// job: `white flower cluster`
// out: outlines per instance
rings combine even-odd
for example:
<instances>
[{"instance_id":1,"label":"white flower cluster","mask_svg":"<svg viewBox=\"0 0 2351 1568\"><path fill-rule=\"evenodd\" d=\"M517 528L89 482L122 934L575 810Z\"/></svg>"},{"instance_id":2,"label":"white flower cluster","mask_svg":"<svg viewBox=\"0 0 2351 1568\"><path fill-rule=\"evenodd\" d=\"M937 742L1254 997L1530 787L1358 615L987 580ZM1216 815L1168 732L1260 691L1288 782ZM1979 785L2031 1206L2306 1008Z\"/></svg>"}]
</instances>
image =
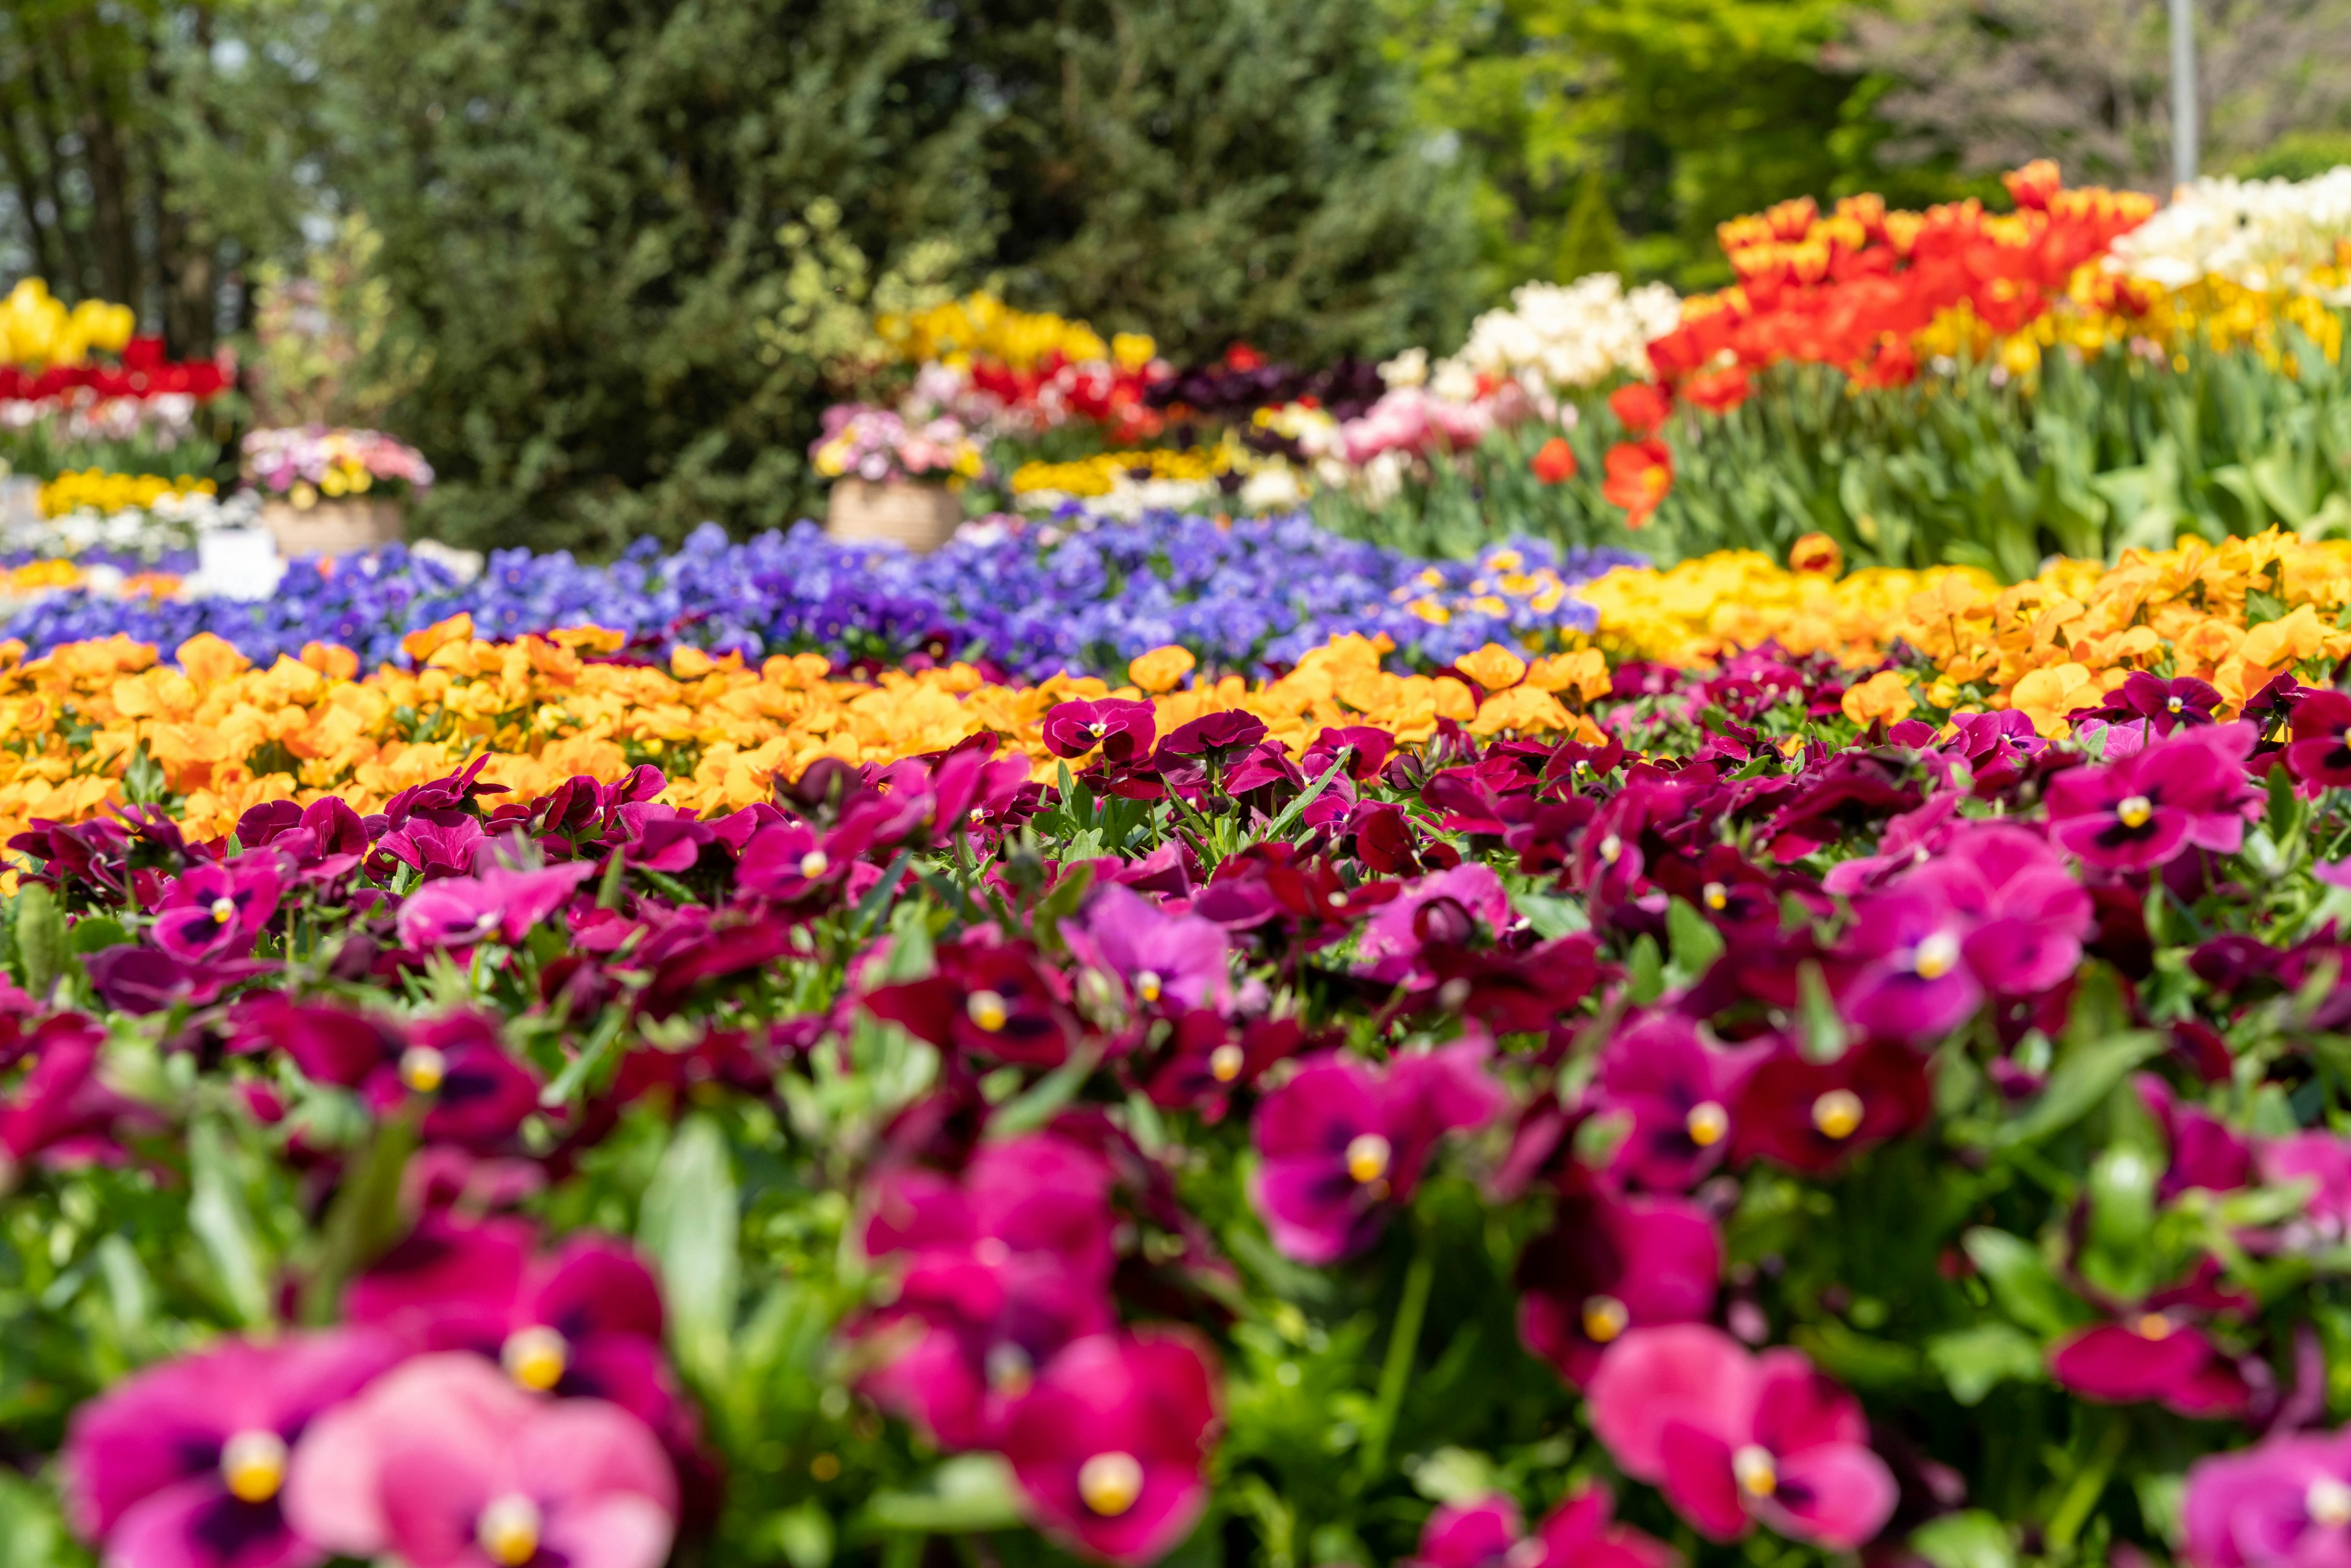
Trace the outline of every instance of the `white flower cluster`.
<instances>
[{"instance_id":1,"label":"white flower cluster","mask_svg":"<svg viewBox=\"0 0 2351 1568\"><path fill-rule=\"evenodd\" d=\"M260 508L260 497L247 490L224 499L205 493L167 494L147 507L127 507L109 514L89 506L52 518L29 517L9 523L0 533L0 548L46 557L75 558L91 549L102 549L152 561L170 552L194 549L201 536L216 530L254 527Z\"/></svg>"},{"instance_id":2,"label":"white flower cluster","mask_svg":"<svg viewBox=\"0 0 2351 1568\"><path fill-rule=\"evenodd\" d=\"M2206 178L2179 188L2170 204L2116 243L2106 266L2119 273L2168 288L2181 288L2212 276L2254 290L2314 294L2335 304L2351 303L2345 272L2351 264L2351 164L2305 182Z\"/></svg>"},{"instance_id":3,"label":"white flower cluster","mask_svg":"<svg viewBox=\"0 0 2351 1568\"><path fill-rule=\"evenodd\" d=\"M1475 396L1479 379L1527 381L1530 375L1546 391L1586 390L1619 371L1645 378L1650 373L1646 347L1678 325L1681 301L1669 286L1653 282L1627 292L1615 274L1593 274L1567 286L1532 281L1513 290L1511 307L1478 317L1463 348L1429 375L1430 387L1443 397Z\"/></svg>"}]
</instances>

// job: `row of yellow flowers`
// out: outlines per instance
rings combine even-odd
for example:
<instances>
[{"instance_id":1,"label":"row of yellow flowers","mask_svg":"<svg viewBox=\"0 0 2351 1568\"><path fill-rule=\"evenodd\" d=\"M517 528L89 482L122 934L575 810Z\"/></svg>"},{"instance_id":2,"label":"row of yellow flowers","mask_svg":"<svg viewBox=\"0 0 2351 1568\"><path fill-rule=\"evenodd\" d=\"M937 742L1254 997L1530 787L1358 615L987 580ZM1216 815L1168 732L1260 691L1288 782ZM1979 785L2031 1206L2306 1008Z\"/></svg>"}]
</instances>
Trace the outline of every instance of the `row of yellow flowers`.
<instances>
[{"instance_id":1,"label":"row of yellow flowers","mask_svg":"<svg viewBox=\"0 0 2351 1568\"><path fill-rule=\"evenodd\" d=\"M167 497L216 494L216 484L209 478L116 473L95 467L84 470L68 470L41 486L38 503L45 517L58 517L87 507L108 514L135 508L150 508Z\"/></svg>"},{"instance_id":2,"label":"row of yellow flowers","mask_svg":"<svg viewBox=\"0 0 2351 1568\"><path fill-rule=\"evenodd\" d=\"M1619 570L1587 590L1602 614L1593 645L1541 659L1491 644L1458 662L1462 678L1394 674L1373 641L1340 638L1270 683L1196 674L1190 653L1167 647L1134 662L1126 686L1065 675L1030 685L993 685L968 665L842 680L814 653L746 662L681 650L665 668L598 662L619 634L582 628L499 643L475 638L465 615L409 638L412 668L360 673L350 651L319 644L262 669L210 634L183 643L170 663L126 637L72 645L28 661L21 644L0 644L0 835L35 818L78 820L120 798L122 776L141 751L159 767L193 835L219 837L254 803L339 793L364 810L487 751L487 777L528 798L577 773L610 780L649 760L671 774L671 801L704 812L758 801L821 756L870 763L936 750L987 732L1051 773L1039 726L1056 702L1113 695L1152 697L1164 732L1211 710L1246 709L1295 749L1328 725L1370 724L1417 741L1451 718L1478 735L1599 736L1584 709L1609 690L1611 661L1635 656L1696 667L1766 640L1867 672L1907 647L1914 656L1855 681L1844 706L1855 721L2014 706L2049 735L2137 668L2209 679L2232 708L2287 669L2315 678L2351 652L2351 545L2273 534L2127 557L2115 569L2063 561L2037 580L2003 589L1971 571L1790 570L1752 554L1718 554L1668 570Z\"/></svg>"}]
</instances>

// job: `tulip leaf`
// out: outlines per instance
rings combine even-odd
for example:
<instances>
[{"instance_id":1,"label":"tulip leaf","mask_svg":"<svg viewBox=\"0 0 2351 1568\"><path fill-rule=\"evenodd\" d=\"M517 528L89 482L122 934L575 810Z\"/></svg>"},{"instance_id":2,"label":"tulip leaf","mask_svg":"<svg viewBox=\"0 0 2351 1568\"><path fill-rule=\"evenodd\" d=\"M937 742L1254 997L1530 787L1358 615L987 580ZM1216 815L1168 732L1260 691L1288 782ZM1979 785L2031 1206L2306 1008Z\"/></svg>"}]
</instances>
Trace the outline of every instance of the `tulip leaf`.
<instances>
[{"instance_id":1,"label":"tulip leaf","mask_svg":"<svg viewBox=\"0 0 2351 1568\"><path fill-rule=\"evenodd\" d=\"M1981 1510L1967 1510L1938 1517L1916 1529L1909 1537L1909 1546L1936 1568L2015 1568L2015 1547L2008 1527L1995 1515Z\"/></svg>"},{"instance_id":2,"label":"tulip leaf","mask_svg":"<svg viewBox=\"0 0 2351 1568\"><path fill-rule=\"evenodd\" d=\"M235 1162L218 1123L208 1116L193 1124L188 1134L192 1197L189 1206L189 1226L212 1266L225 1302L243 1324L258 1327L270 1320L269 1294L254 1223L235 1168Z\"/></svg>"},{"instance_id":3,"label":"tulip leaf","mask_svg":"<svg viewBox=\"0 0 2351 1568\"><path fill-rule=\"evenodd\" d=\"M693 1114L680 1123L642 1199L637 1238L656 1262L674 1344L681 1363L715 1386L724 1381L738 1286L738 1193L725 1134L710 1117Z\"/></svg>"},{"instance_id":4,"label":"tulip leaf","mask_svg":"<svg viewBox=\"0 0 2351 1568\"><path fill-rule=\"evenodd\" d=\"M2000 1382L2039 1382L2046 1375L2041 1343L2011 1324L1993 1322L1933 1338L1926 1345L1928 1360L1944 1378L1955 1400L1962 1406L1977 1406Z\"/></svg>"}]
</instances>

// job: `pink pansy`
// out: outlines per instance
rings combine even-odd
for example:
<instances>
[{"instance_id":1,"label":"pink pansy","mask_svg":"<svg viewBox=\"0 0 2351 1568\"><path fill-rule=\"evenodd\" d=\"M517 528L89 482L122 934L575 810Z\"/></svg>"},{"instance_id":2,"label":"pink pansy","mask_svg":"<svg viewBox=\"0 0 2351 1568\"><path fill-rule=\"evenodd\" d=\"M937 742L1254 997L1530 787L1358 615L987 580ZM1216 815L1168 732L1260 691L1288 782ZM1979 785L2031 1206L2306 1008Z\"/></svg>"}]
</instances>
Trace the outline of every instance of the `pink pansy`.
<instances>
[{"instance_id":1,"label":"pink pansy","mask_svg":"<svg viewBox=\"0 0 2351 1568\"><path fill-rule=\"evenodd\" d=\"M1039 1375L1034 1388L1013 1408L1001 1444L1038 1525L1088 1558L1134 1568L1157 1560L1187 1536L1205 1511L1209 1494L1205 1465L1219 1416L1216 1377L1209 1354L1190 1334L1179 1330L1156 1330L1131 1336L1099 1334L1074 1342Z\"/></svg>"},{"instance_id":2,"label":"pink pansy","mask_svg":"<svg viewBox=\"0 0 2351 1568\"><path fill-rule=\"evenodd\" d=\"M392 1555L416 1568L658 1568L669 1552L677 1518L678 1487L672 1465L650 1429L621 1408L599 1400L555 1400L526 1391L478 1356L453 1354L418 1356L314 1423L294 1451L284 1496L287 1517L301 1534L337 1555L364 1559Z\"/></svg>"},{"instance_id":3,"label":"pink pansy","mask_svg":"<svg viewBox=\"0 0 2351 1568\"><path fill-rule=\"evenodd\" d=\"M2264 1376L2267 1369L2250 1357L2242 1365L2214 1340L2202 1325L2217 1312L2251 1312L2252 1301L2220 1285L2219 1264L2208 1257L2187 1280L2133 1303L2110 1303L2110 1320L2076 1331L2050 1347L2049 1369L2060 1385L2086 1399L2111 1404L2157 1402L2184 1416L2207 1419L2242 1417L2250 1409L2254 1393L2245 1370Z\"/></svg>"},{"instance_id":4,"label":"pink pansy","mask_svg":"<svg viewBox=\"0 0 2351 1568\"><path fill-rule=\"evenodd\" d=\"M1511 924L1512 915L1508 894L1496 873L1474 862L1419 878L1374 914L1361 927L1358 950L1369 974L1384 984L1427 977L1419 969L1422 942L1417 918L1424 907L1437 900L1448 900L1496 933Z\"/></svg>"},{"instance_id":5,"label":"pink pansy","mask_svg":"<svg viewBox=\"0 0 2351 1568\"><path fill-rule=\"evenodd\" d=\"M445 1215L433 1215L352 1283L344 1302L348 1319L397 1330L423 1350L470 1350L500 1365L520 1386L563 1396L598 1397L626 1408L658 1432L681 1436L683 1405L663 1348L664 1307L653 1272L628 1245L590 1232L569 1237L551 1252L534 1256L531 1227L517 1221L494 1219L465 1225Z\"/></svg>"},{"instance_id":6,"label":"pink pansy","mask_svg":"<svg viewBox=\"0 0 2351 1568\"><path fill-rule=\"evenodd\" d=\"M1484 1047L1466 1042L1433 1052L1402 1055L1379 1071L1353 1057L1333 1053L1311 1061L1259 1104L1252 1130L1260 1162L1250 1181L1250 1197L1279 1249L1300 1261L1325 1265L1365 1249L1379 1237L1395 1207L1408 1202L1439 1139L1450 1132L1484 1126L1500 1111L1506 1097L1484 1071Z\"/></svg>"},{"instance_id":7,"label":"pink pansy","mask_svg":"<svg viewBox=\"0 0 2351 1568\"><path fill-rule=\"evenodd\" d=\"M1077 960L1118 982L1143 1006L1176 1009L1228 1007L1232 994L1228 942L1221 927L1196 915L1168 915L1129 887L1112 883L1097 889L1088 902L1081 921L1062 925L1062 935Z\"/></svg>"},{"instance_id":8,"label":"pink pansy","mask_svg":"<svg viewBox=\"0 0 2351 1568\"><path fill-rule=\"evenodd\" d=\"M2351 1433L2279 1436L2254 1448L2204 1457L2189 1468L2181 1511L2186 1560L2196 1568L2330 1568L2351 1560Z\"/></svg>"},{"instance_id":9,"label":"pink pansy","mask_svg":"<svg viewBox=\"0 0 2351 1568\"><path fill-rule=\"evenodd\" d=\"M1719 1329L1694 1323L1629 1332L1604 1354L1587 1392L1593 1428L1625 1473L1660 1486L1679 1513L1713 1541L1734 1541L1759 1520L1782 1535L1833 1550L1853 1550L1874 1539L1890 1517L1897 1499L1897 1486L1887 1466L1866 1445L1866 1425L1857 1404L1798 1351L1778 1348L1756 1356Z\"/></svg>"},{"instance_id":10,"label":"pink pansy","mask_svg":"<svg viewBox=\"0 0 2351 1568\"><path fill-rule=\"evenodd\" d=\"M467 946L495 937L511 945L520 942L529 930L563 905L581 882L595 874L595 867L587 862L573 862L533 871L518 871L495 866L472 878L449 878L429 883L414 891L402 904L396 923L402 943L412 949Z\"/></svg>"},{"instance_id":11,"label":"pink pansy","mask_svg":"<svg viewBox=\"0 0 2351 1568\"><path fill-rule=\"evenodd\" d=\"M2191 848L2232 854L2241 847L2245 821L2260 809L2261 793L2246 778L2244 765L2257 737L2252 724L2241 722L2181 730L2112 764L2069 769L2049 780L2046 802L2053 836L2063 847L2091 865L2112 870L2142 870L2163 864Z\"/></svg>"},{"instance_id":12,"label":"pink pansy","mask_svg":"<svg viewBox=\"0 0 2351 1568\"><path fill-rule=\"evenodd\" d=\"M2312 1189L2300 1219L2288 1228L2289 1239L2337 1245L2351 1236L2351 1142L2329 1131L2311 1130L2263 1145L2256 1156L2262 1181L2275 1186L2308 1182Z\"/></svg>"},{"instance_id":13,"label":"pink pansy","mask_svg":"<svg viewBox=\"0 0 2351 1568\"><path fill-rule=\"evenodd\" d=\"M1610 1169L1616 1178L1656 1190L1686 1192L1721 1163L1731 1148L1732 1112L1746 1079L1770 1046L1728 1051L1706 1043L1692 1022L1677 1015L1656 1014L1640 1019L1613 1037L1602 1051L1598 1079L1590 1101L1594 1111L1624 1116L1629 1126Z\"/></svg>"},{"instance_id":14,"label":"pink pansy","mask_svg":"<svg viewBox=\"0 0 2351 1568\"><path fill-rule=\"evenodd\" d=\"M152 935L156 946L173 957L191 964L245 957L278 905L279 882L274 856L256 852L224 865L195 865L169 884L155 915Z\"/></svg>"},{"instance_id":15,"label":"pink pansy","mask_svg":"<svg viewBox=\"0 0 2351 1568\"><path fill-rule=\"evenodd\" d=\"M1416 1555L1405 1562L1405 1568L1672 1568L1680 1559L1669 1547L1641 1531L1612 1521L1613 1499L1605 1486L1589 1486L1567 1497L1527 1535L1516 1502L1498 1493L1471 1502L1441 1505L1425 1524Z\"/></svg>"},{"instance_id":16,"label":"pink pansy","mask_svg":"<svg viewBox=\"0 0 2351 1568\"><path fill-rule=\"evenodd\" d=\"M1713 1308L1721 1266L1721 1247L1712 1219L1694 1204L1674 1197L1618 1197L1596 1192L1562 1199L1552 1228L1528 1245L1517 1268L1519 1333L1525 1345L1576 1386L1586 1385L1606 1347L1630 1329L1702 1320Z\"/></svg>"},{"instance_id":17,"label":"pink pansy","mask_svg":"<svg viewBox=\"0 0 2351 1568\"><path fill-rule=\"evenodd\" d=\"M865 1235L868 1252L900 1263L895 1298L857 1325L857 1338L889 1357L862 1381L870 1396L917 1423L943 1448L977 1448L996 1443L1011 1406L1032 1386L1037 1372L1071 1341L1114 1326L1107 1287L1112 1266L1108 1167L1092 1152L1050 1135L1036 1135L983 1146L956 1184L921 1169L896 1170L881 1176Z\"/></svg>"},{"instance_id":18,"label":"pink pansy","mask_svg":"<svg viewBox=\"0 0 2351 1568\"><path fill-rule=\"evenodd\" d=\"M106 1562L120 1568L296 1568L322 1561L329 1552L290 1526L282 1505L289 1453L320 1413L350 1396L401 1359L402 1349L393 1338L368 1329L288 1336L271 1344L231 1342L136 1374L75 1412L62 1455L61 1469L68 1513L78 1531L105 1547Z\"/></svg>"}]
</instances>

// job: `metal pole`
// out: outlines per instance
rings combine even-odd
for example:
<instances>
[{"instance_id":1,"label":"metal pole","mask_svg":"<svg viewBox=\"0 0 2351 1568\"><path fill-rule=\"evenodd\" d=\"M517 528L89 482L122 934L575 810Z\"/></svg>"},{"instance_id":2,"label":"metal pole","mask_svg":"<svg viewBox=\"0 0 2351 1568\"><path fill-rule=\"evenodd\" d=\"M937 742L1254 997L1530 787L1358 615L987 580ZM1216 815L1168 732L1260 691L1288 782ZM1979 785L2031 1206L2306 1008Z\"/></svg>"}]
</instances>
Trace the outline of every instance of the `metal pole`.
<instances>
[{"instance_id":1,"label":"metal pole","mask_svg":"<svg viewBox=\"0 0 2351 1568\"><path fill-rule=\"evenodd\" d=\"M2176 183L2189 183L2198 177L2199 139L2198 117L2194 0L2168 0L2171 68L2173 166Z\"/></svg>"}]
</instances>

